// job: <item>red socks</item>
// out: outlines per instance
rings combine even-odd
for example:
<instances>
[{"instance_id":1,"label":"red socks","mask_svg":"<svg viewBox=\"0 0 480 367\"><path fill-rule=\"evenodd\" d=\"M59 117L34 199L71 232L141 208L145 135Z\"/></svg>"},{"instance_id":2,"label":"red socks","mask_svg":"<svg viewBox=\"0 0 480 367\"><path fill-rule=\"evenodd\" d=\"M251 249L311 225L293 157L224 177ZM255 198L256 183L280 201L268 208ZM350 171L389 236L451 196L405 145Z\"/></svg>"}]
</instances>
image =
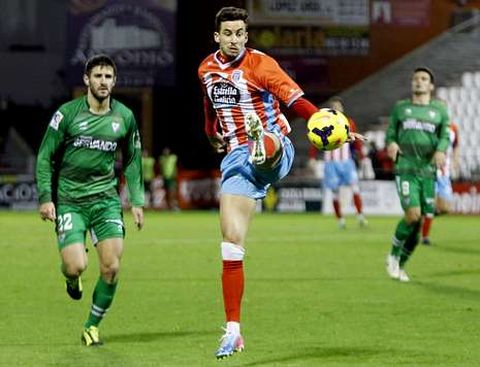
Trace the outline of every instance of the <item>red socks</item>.
<instances>
[{"instance_id":1,"label":"red socks","mask_svg":"<svg viewBox=\"0 0 480 367\"><path fill-rule=\"evenodd\" d=\"M223 266L222 281L224 305L227 321L233 321L240 322L240 312L241 304L244 288L244 282L243 261L237 261L223 260Z\"/></svg>"}]
</instances>

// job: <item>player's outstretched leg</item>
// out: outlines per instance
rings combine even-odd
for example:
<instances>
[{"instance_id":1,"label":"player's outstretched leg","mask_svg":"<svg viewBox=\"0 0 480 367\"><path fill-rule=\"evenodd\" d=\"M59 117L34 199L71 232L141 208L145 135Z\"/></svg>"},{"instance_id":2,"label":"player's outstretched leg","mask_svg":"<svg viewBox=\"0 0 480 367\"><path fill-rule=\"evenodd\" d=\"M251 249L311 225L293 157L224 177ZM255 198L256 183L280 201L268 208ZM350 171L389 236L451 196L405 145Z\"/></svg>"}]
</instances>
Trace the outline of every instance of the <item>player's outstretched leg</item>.
<instances>
[{"instance_id":1,"label":"player's outstretched leg","mask_svg":"<svg viewBox=\"0 0 480 367\"><path fill-rule=\"evenodd\" d=\"M282 146L278 137L274 134L265 130L259 117L255 112L247 113L245 122L246 132L249 140L250 154L252 163L259 168L270 168L275 166L280 160L282 153Z\"/></svg>"}]
</instances>

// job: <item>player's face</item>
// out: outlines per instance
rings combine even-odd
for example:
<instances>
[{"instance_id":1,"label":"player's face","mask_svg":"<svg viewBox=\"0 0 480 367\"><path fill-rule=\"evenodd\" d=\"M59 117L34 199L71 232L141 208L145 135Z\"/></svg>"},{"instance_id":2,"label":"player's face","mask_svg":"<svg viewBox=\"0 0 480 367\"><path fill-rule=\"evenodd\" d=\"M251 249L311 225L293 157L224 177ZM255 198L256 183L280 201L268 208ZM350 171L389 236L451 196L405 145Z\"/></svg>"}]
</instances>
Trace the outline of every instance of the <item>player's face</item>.
<instances>
[{"instance_id":1,"label":"player's face","mask_svg":"<svg viewBox=\"0 0 480 367\"><path fill-rule=\"evenodd\" d=\"M222 54L230 58L234 58L240 54L245 48L246 43L248 39L248 33L246 29L246 23L242 20L236 20L234 21L226 21L222 22L220 28L219 32L215 32L214 37L215 41L219 44L219 48Z\"/></svg>"},{"instance_id":2,"label":"player's face","mask_svg":"<svg viewBox=\"0 0 480 367\"><path fill-rule=\"evenodd\" d=\"M429 74L427 72L423 71L419 71L415 73L414 72L412 79L412 93L418 95L425 94L429 94L432 92L433 88L433 84L431 83L431 79Z\"/></svg>"},{"instance_id":3,"label":"player's face","mask_svg":"<svg viewBox=\"0 0 480 367\"><path fill-rule=\"evenodd\" d=\"M88 76L84 74L84 82L88 87L90 92L97 100L102 101L109 97L115 84L116 79L113 68L110 66L106 66L100 65L93 68Z\"/></svg>"}]
</instances>

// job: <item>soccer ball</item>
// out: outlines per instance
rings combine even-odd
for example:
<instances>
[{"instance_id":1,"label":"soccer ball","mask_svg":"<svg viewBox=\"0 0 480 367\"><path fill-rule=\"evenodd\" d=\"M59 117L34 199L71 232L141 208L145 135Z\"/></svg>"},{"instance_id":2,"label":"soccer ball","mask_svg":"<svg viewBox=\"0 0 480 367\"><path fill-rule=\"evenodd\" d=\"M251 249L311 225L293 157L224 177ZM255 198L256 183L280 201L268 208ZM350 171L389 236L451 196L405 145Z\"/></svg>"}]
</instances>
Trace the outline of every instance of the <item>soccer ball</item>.
<instances>
[{"instance_id":1,"label":"soccer ball","mask_svg":"<svg viewBox=\"0 0 480 367\"><path fill-rule=\"evenodd\" d=\"M344 114L337 110L329 108L322 108L310 117L307 124L308 131L307 136L310 142L319 150L333 150L338 148L348 140L349 136L350 128L348 120Z\"/></svg>"}]
</instances>

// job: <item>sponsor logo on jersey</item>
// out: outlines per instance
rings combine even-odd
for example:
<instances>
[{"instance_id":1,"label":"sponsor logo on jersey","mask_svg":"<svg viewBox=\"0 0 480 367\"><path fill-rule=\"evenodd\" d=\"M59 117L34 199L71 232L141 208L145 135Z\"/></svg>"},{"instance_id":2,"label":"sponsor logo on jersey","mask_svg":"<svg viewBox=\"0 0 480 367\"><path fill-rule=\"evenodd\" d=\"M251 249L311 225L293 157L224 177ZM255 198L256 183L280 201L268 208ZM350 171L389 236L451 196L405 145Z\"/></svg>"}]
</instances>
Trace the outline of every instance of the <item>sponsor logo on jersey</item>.
<instances>
[{"instance_id":1,"label":"sponsor logo on jersey","mask_svg":"<svg viewBox=\"0 0 480 367\"><path fill-rule=\"evenodd\" d=\"M112 128L114 132L117 132L119 129L120 125L119 123L114 121L113 123L112 121Z\"/></svg>"},{"instance_id":2,"label":"sponsor logo on jersey","mask_svg":"<svg viewBox=\"0 0 480 367\"><path fill-rule=\"evenodd\" d=\"M116 151L117 146L117 142L108 141L99 139L95 139L90 136L81 136L76 138L73 144L75 148L76 147L83 147L88 149L104 151L106 152L111 151Z\"/></svg>"},{"instance_id":3,"label":"sponsor logo on jersey","mask_svg":"<svg viewBox=\"0 0 480 367\"><path fill-rule=\"evenodd\" d=\"M403 120L402 126L404 130L420 130L425 131L430 133L434 133L436 128L436 125L432 123L428 122L420 121L413 119L408 119L404 121Z\"/></svg>"},{"instance_id":4,"label":"sponsor logo on jersey","mask_svg":"<svg viewBox=\"0 0 480 367\"><path fill-rule=\"evenodd\" d=\"M88 121L84 121L84 122L79 123L79 128L80 130L84 130L88 129Z\"/></svg>"},{"instance_id":5,"label":"sponsor logo on jersey","mask_svg":"<svg viewBox=\"0 0 480 367\"><path fill-rule=\"evenodd\" d=\"M58 130L60 122L61 122L64 116L60 111L57 111L53 116L49 124L53 129Z\"/></svg>"},{"instance_id":6,"label":"sponsor logo on jersey","mask_svg":"<svg viewBox=\"0 0 480 367\"><path fill-rule=\"evenodd\" d=\"M240 91L236 87L229 83L223 82L218 82L213 85L211 92L211 99L213 104L222 105L236 105L240 100Z\"/></svg>"}]
</instances>

